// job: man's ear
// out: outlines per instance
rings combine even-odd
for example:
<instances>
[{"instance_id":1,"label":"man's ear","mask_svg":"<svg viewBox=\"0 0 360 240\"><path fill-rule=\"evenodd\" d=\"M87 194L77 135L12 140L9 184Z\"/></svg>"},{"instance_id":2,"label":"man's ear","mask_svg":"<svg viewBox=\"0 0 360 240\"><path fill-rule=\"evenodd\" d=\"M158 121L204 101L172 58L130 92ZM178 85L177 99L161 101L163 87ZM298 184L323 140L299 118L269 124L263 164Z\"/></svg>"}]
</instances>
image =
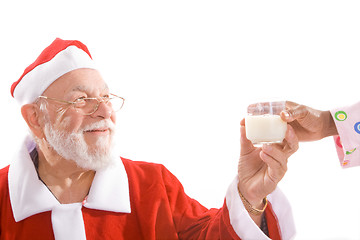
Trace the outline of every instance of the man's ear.
<instances>
[{"instance_id":1,"label":"man's ear","mask_svg":"<svg viewBox=\"0 0 360 240\"><path fill-rule=\"evenodd\" d=\"M42 118L41 120L42 115L41 115L39 107L35 104L27 104L21 107L21 112L24 119L32 132L37 138L41 139L44 137L43 128L44 126Z\"/></svg>"}]
</instances>

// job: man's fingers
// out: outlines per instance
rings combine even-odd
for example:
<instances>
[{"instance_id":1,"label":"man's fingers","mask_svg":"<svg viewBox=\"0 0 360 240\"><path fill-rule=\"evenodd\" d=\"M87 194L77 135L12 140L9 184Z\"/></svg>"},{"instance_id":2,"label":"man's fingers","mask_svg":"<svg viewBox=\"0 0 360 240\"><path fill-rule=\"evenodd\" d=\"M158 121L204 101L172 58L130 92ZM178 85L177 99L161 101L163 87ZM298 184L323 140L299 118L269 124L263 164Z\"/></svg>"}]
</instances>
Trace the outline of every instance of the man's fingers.
<instances>
[{"instance_id":1,"label":"man's fingers","mask_svg":"<svg viewBox=\"0 0 360 240\"><path fill-rule=\"evenodd\" d=\"M264 151L271 155L276 159L285 154L288 157L299 149L299 142L296 134L295 131L292 126L288 124L287 126L287 130L285 136L285 138L281 144L277 144L263 145L263 151ZM272 153L268 152L270 148L272 149Z\"/></svg>"},{"instance_id":2,"label":"man's fingers","mask_svg":"<svg viewBox=\"0 0 360 240\"><path fill-rule=\"evenodd\" d=\"M273 183L277 184L282 178L285 174L287 170L287 163L283 164L284 160L280 161L278 159L274 159L273 157L262 151L260 154L261 159L267 164L268 168L268 175Z\"/></svg>"},{"instance_id":3,"label":"man's fingers","mask_svg":"<svg viewBox=\"0 0 360 240\"><path fill-rule=\"evenodd\" d=\"M288 153L285 153L282 146L278 144L272 144L268 145L263 145L262 150L262 152L273 159L278 162L281 167L285 167L286 168L287 163Z\"/></svg>"},{"instance_id":4,"label":"man's fingers","mask_svg":"<svg viewBox=\"0 0 360 240\"><path fill-rule=\"evenodd\" d=\"M282 144L275 144L263 145L262 149L261 158L262 158L264 162L268 164L270 168L275 168L279 167L286 171L287 169L287 165L288 159L292 154L298 150L298 140L296 135L292 127L288 125L288 129L286 133L285 139Z\"/></svg>"},{"instance_id":5,"label":"man's fingers","mask_svg":"<svg viewBox=\"0 0 360 240\"><path fill-rule=\"evenodd\" d=\"M288 124L288 128L286 133L284 143L285 141L284 151L286 151L289 155L288 157L297 151L299 147L299 140L295 132L295 131L292 126Z\"/></svg>"}]
</instances>

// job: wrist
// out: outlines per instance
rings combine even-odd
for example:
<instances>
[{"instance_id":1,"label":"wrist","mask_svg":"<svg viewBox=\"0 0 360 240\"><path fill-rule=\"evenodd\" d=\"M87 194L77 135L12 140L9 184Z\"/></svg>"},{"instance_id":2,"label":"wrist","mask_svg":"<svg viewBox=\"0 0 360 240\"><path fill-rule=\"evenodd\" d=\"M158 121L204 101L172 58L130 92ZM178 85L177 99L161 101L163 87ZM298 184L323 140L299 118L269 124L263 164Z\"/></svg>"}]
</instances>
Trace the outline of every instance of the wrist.
<instances>
[{"instance_id":1,"label":"wrist","mask_svg":"<svg viewBox=\"0 0 360 240\"><path fill-rule=\"evenodd\" d=\"M323 122L324 123L323 126L322 137L324 138L330 136L338 135L338 131L337 130L336 125L330 111L324 111L320 114L322 114Z\"/></svg>"},{"instance_id":2,"label":"wrist","mask_svg":"<svg viewBox=\"0 0 360 240\"><path fill-rule=\"evenodd\" d=\"M258 198L250 199L244 196L238 185L238 192L241 199L245 208L248 212L249 214L254 215L261 215L265 210L267 206L267 197L259 199Z\"/></svg>"}]
</instances>

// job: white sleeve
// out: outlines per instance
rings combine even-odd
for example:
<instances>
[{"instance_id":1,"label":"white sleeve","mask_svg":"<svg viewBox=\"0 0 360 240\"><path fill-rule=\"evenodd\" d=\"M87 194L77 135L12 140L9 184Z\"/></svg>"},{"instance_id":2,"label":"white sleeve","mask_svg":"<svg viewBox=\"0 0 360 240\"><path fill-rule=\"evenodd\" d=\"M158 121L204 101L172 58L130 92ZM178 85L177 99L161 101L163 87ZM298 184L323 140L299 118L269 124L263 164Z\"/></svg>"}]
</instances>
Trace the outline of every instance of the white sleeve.
<instances>
[{"instance_id":1,"label":"white sleeve","mask_svg":"<svg viewBox=\"0 0 360 240\"><path fill-rule=\"evenodd\" d=\"M238 177L236 177L229 187L226 196L226 201L227 207L229 211L230 222L233 228L239 237L244 240L249 239L266 240L270 240L255 223L249 215L243 204L239 195L237 187L238 183ZM282 239L286 240L291 239L295 236L295 226L293 217L291 207L287 199L280 189L276 188L274 192L267 197L272 206L272 208L276 216L277 222Z\"/></svg>"}]
</instances>

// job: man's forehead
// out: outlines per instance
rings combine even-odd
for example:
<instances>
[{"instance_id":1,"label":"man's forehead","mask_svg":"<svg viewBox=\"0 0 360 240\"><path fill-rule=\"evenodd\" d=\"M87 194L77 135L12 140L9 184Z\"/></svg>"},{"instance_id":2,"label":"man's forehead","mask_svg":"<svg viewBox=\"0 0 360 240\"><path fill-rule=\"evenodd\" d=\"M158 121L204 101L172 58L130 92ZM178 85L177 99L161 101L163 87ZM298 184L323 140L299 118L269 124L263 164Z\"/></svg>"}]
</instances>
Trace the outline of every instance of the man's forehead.
<instances>
[{"instance_id":1,"label":"man's forehead","mask_svg":"<svg viewBox=\"0 0 360 240\"><path fill-rule=\"evenodd\" d=\"M108 91L108 86L97 70L91 69L77 69L67 73L60 77L47 88L44 94L49 94L59 96L65 94L70 94L76 92L84 92L90 94L96 94L99 92Z\"/></svg>"}]
</instances>

